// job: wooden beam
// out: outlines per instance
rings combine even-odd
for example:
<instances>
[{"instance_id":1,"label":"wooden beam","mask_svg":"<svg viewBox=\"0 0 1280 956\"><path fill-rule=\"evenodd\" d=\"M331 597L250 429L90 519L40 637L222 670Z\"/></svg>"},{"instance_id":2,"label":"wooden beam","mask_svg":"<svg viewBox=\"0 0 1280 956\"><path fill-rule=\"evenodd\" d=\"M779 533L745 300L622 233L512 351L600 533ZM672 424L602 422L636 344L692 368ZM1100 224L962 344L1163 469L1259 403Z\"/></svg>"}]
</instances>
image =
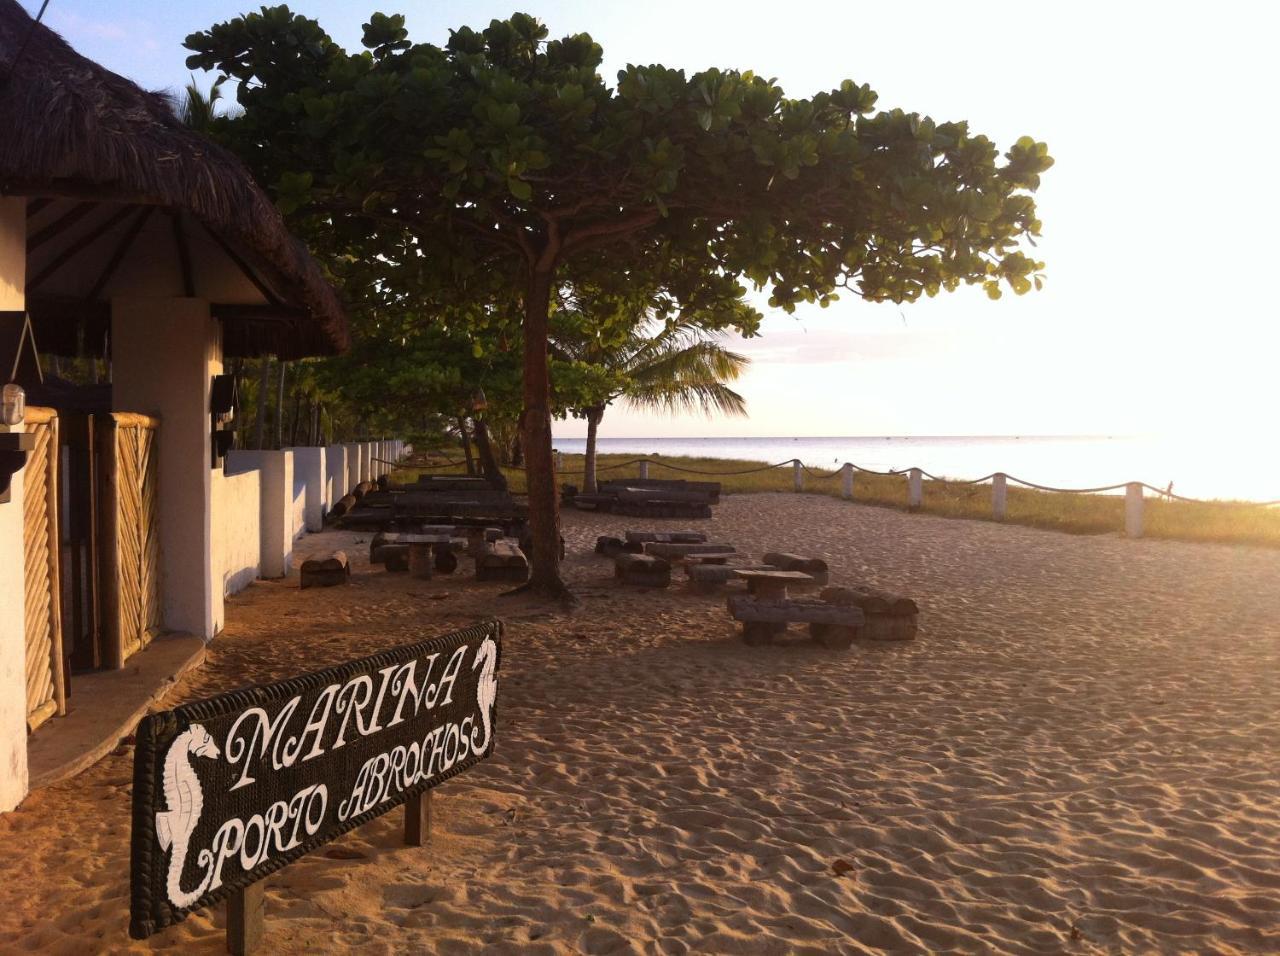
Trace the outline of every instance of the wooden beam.
<instances>
[{"instance_id":1,"label":"wooden beam","mask_svg":"<svg viewBox=\"0 0 1280 956\"><path fill-rule=\"evenodd\" d=\"M80 202L47 226L29 236L27 243L27 251L28 255L44 244L75 224L94 208L95 204L91 202Z\"/></svg>"},{"instance_id":2,"label":"wooden beam","mask_svg":"<svg viewBox=\"0 0 1280 956\"><path fill-rule=\"evenodd\" d=\"M28 202L26 210L28 219L32 218L39 214L44 208L50 204L53 200L48 197L35 197Z\"/></svg>"},{"instance_id":3,"label":"wooden beam","mask_svg":"<svg viewBox=\"0 0 1280 956\"><path fill-rule=\"evenodd\" d=\"M265 929L265 881L259 880L233 893L227 901L226 944L228 952L234 956L247 956L258 951Z\"/></svg>"},{"instance_id":4,"label":"wooden beam","mask_svg":"<svg viewBox=\"0 0 1280 956\"><path fill-rule=\"evenodd\" d=\"M233 248L224 238L202 221L202 225L208 234L248 279L270 303L280 305L280 298L256 273L252 268Z\"/></svg>"},{"instance_id":5,"label":"wooden beam","mask_svg":"<svg viewBox=\"0 0 1280 956\"><path fill-rule=\"evenodd\" d=\"M170 217L183 281L185 297L194 298L196 294L191 257L186 235L183 229L181 211L172 209L168 213Z\"/></svg>"},{"instance_id":6,"label":"wooden beam","mask_svg":"<svg viewBox=\"0 0 1280 956\"><path fill-rule=\"evenodd\" d=\"M134 211L136 207L124 206L116 210L101 223L75 240L60 252L38 273L28 281L27 287L30 291L38 286L84 249L90 245Z\"/></svg>"},{"instance_id":7,"label":"wooden beam","mask_svg":"<svg viewBox=\"0 0 1280 956\"><path fill-rule=\"evenodd\" d=\"M0 181L0 195L91 200L97 202L116 202L137 205L167 205L165 201L153 196L125 192L107 185L86 183L69 180L32 181L25 180Z\"/></svg>"},{"instance_id":8,"label":"wooden beam","mask_svg":"<svg viewBox=\"0 0 1280 956\"><path fill-rule=\"evenodd\" d=\"M139 212L135 220L130 225L121 239L104 269L85 298L91 301L96 300L101 292L117 269L144 224L154 210L154 207L146 207Z\"/></svg>"},{"instance_id":9,"label":"wooden beam","mask_svg":"<svg viewBox=\"0 0 1280 956\"><path fill-rule=\"evenodd\" d=\"M309 312L304 308L285 305L265 304L260 305L244 304L213 303L210 307L211 313L214 317L222 321L289 322L305 320L309 317Z\"/></svg>"},{"instance_id":10,"label":"wooden beam","mask_svg":"<svg viewBox=\"0 0 1280 956\"><path fill-rule=\"evenodd\" d=\"M405 835L404 840L406 845L420 847L428 845L430 841L432 798L432 790L426 790L410 795L405 804Z\"/></svg>"}]
</instances>

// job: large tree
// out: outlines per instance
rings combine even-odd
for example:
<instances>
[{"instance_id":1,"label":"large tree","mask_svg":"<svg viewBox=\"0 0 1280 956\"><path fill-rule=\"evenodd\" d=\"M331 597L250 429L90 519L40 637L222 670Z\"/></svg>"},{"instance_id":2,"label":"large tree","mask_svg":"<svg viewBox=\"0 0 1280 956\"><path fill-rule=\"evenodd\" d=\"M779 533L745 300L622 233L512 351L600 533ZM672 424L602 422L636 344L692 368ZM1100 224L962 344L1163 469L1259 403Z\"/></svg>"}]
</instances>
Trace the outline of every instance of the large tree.
<instances>
[{"instance_id":1,"label":"large tree","mask_svg":"<svg viewBox=\"0 0 1280 956\"><path fill-rule=\"evenodd\" d=\"M611 87L598 73L603 51L586 33L549 41L547 28L528 14L452 32L444 47L409 41L402 17L375 14L364 28L363 52L346 53L313 21L276 6L188 37L189 64L235 78L242 115L225 123L227 135L310 237L351 245L373 236L438 265L442 296L465 291L465 278L502 273L520 304L523 341L523 432L534 543L532 587L545 594L565 595L558 568L558 505L553 468L547 344L551 304L567 265L611 249L621 270L631 255L698 261L708 284L741 277L770 292L770 305L790 311L801 302L829 303L844 288L870 301L906 302L965 284L981 284L996 297L1002 280L1019 294L1038 282L1041 265L1020 251L1021 241L1040 231L1031 192L1051 162L1044 145L1024 136L1004 154L962 122L939 122L899 110L875 112L876 93L850 81L808 98L789 99L775 82L748 72L712 69L693 74L657 65L627 65Z\"/></svg>"}]
</instances>

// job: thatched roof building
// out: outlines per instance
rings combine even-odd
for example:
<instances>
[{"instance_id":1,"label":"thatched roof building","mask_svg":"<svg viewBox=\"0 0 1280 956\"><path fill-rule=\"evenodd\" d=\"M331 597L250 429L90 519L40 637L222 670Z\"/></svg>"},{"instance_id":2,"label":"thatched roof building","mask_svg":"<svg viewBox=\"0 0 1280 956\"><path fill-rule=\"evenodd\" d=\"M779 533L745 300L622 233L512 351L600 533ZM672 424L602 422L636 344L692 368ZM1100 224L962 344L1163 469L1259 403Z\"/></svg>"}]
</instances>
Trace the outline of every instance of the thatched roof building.
<instances>
[{"instance_id":1,"label":"thatched roof building","mask_svg":"<svg viewBox=\"0 0 1280 956\"><path fill-rule=\"evenodd\" d=\"M223 352L230 357L271 353L287 358L339 352L348 345L347 319L317 263L287 230L277 210L236 157L181 124L164 95L149 92L78 54L54 32L35 22L15 0L0 0L0 195L28 196L27 300L42 350L65 354L100 351L112 297L145 287L157 294L207 298L223 325Z\"/></svg>"}]
</instances>

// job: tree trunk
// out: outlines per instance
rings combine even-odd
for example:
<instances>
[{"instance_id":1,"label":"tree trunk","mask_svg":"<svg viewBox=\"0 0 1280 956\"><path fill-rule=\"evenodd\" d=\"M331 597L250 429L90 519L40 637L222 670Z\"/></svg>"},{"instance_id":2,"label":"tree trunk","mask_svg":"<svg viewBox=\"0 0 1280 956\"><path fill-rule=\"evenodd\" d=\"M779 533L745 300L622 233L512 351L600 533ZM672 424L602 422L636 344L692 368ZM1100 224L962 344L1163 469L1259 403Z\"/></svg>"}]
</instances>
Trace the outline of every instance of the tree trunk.
<instances>
[{"instance_id":1,"label":"tree trunk","mask_svg":"<svg viewBox=\"0 0 1280 956\"><path fill-rule=\"evenodd\" d=\"M507 482L494 455L488 429L483 417L474 417L473 421L474 425L474 435L484 477L502 490L507 490Z\"/></svg>"},{"instance_id":2,"label":"tree trunk","mask_svg":"<svg viewBox=\"0 0 1280 956\"><path fill-rule=\"evenodd\" d=\"M584 493L591 494L597 492L597 479L596 468L597 450L596 452L598 427L604 412L604 406L595 406L586 409L587 433L585 448L585 456L583 489Z\"/></svg>"},{"instance_id":3,"label":"tree trunk","mask_svg":"<svg viewBox=\"0 0 1280 956\"><path fill-rule=\"evenodd\" d=\"M523 329L523 380L522 443L526 464L530 532L532 537L531 576L527 589L538 595L564 600L572 599L559 574L559 546L560 536L559 509L552 445L548 351L549 306L554 270L552 261L543 268L531 267L525 302Z\"/></svg>"},{"instance_id":4,"label":"tree trunk","mask_svg":"<svg viewBox=\"0 0 1280 956\"><path fill-rule=\"evenodd\" d=\"M280 364L276 399L275 414L276 437L275 448L279 449L283 447L284 427L284 402L286 377L288 363L281 360Z\"/></svg>"},{"instance_id":5,"label":"tree trunk","mask_svg":"<svg viewBox=\"0 0 1280 956\"><path fill-rule=\"evenodd\" d=\"M456 418L457 422L466 463L466 471L469 476L475 475L475 465L470 438L467 427L465 416L460 415Z\"/></svg>"},{"instance_id":6,"label":"tree trunk","mask_svg":"<svg viewBox=\"0 0 1280 956\"><path fill-rule=\"evenodd\" d=\"M255 447L259 450L264 449L266 420L267 399L270 381L271 360L269 356L263 356L260 360L260 378L256 398L256 418Z\"/></svg>"},{"instance_id":7,"label":"tree trunk","mask_svg":"<svg viewBox=\"0 0 1280 956\"><path fill-rule=\"evenodd\" d=\"M522 444L519 427L518 425L511 443L510 461L512 466L516 468L521 468L524 464L524 460Z\"/></svg>"}]
</instances>

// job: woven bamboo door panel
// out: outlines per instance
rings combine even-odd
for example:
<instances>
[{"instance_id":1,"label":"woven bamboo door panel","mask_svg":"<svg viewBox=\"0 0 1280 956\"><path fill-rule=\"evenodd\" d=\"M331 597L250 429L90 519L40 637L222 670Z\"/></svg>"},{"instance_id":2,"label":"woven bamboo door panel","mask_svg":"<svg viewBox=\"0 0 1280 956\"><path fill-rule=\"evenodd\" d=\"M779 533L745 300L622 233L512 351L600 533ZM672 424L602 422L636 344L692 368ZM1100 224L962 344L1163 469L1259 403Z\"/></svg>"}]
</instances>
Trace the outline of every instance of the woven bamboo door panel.
<instances>
[{"instance_id":1,"label":"woven bamboo door panel","mask_svg":"<svg viewBox=\"0 0 1280 956\"><path fill-rule=\"evenodd\" d=\"M128 657L145 647L161 629L158 505L158 453L156 420L142 415L114 412L99 428L100 453L105 463L101 501L104 518L102 533L102 586L104 614L111 666L121 667Z\"/></svg>"},{"instance_id":2,"label":"woven bamboo door panel","mask_svg":"<svg viewBox=\"0 0 1280 956\"><path fill-rule=\"evenodd\" d=\"M31 408L27 415L27 431L35 437L35 447L29 454L23 476L26 687L28 727L33 730L55 713L66 713L62 658L60 588L58 569L57 457L58 453L57 416L51 409Z\"/></svg>"},{"instance_id":3,"label":"woven bamboo door panel","mask_svg":"<svg viewBox=\"0 0 1280 956\"><path fill-rule=\"evenodd\" d=\"M141 610L140 619L143 644L147 643L161 631L163 622L163 610L161 601L158 472L158 431L153 425L138 427L139 475L141 481L139 500L140 506L141 572Z\"/></svg>"}]
</instances>

